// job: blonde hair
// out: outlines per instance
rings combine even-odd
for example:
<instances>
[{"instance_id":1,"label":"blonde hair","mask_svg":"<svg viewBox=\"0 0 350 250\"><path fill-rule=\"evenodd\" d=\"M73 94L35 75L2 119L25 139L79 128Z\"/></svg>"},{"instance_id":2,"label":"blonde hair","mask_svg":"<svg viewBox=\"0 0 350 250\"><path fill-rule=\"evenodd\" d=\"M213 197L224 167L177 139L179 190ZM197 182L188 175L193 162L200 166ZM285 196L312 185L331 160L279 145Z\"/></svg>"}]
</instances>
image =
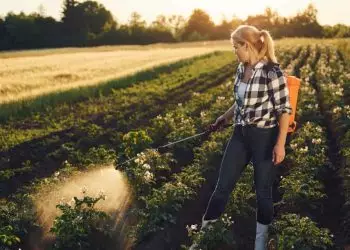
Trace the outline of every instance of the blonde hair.
<instances>
[{"instance_id":1,"label":"blonde hair","mask_svg":"<svg viewBox=\"0 0 350 250\"><path fill-rule=\"evenodd\" d=\"M274 42L268 30L263 30L259 31L255 26L247 25L239 25L231 34L231 43L233 44L234 41L242 45L245 43L247 43L251 53L255 54L258 60L264 59L266 57L269 62L278 63L275 55ZM263 39L262 41L261 36Z\"/></svg>"}]
</instances>

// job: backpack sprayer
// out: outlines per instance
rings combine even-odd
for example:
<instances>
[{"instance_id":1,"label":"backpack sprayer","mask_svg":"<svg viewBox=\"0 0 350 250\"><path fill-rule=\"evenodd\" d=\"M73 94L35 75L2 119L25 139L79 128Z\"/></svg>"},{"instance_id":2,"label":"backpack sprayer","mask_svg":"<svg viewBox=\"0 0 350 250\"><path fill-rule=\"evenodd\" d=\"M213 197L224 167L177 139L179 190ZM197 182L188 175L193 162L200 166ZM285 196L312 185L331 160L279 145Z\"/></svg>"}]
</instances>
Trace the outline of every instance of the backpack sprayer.
<instances>
[{"instance_id":1,"label":"backpack sprayer","mask_svg":"<svg viewBox=\"0 0 350 250\"><path fill-rule=\"evenodd\" d=\"M288 129L287 134L289 135L294 132L296 128L296 124L295 117L297 103L298 93L300 86L300 79L294 76L286 76L287 80L287 86L289 91L290 101L292 109L292 113L290 116ZM227 128L235 125L235 123L231 124L224 124L224 120L220 120L216 125L212 124L208 127L206 131L196 134L192 136L188 137L172 142L170 142L162 146L160 146L156 148L151 148L150 150L158 151L159 149L168 147L172 145L198 137L204 135L208 135L213 132L217 131L220 127L225 128ZM136 157L131 158L126 161L122 162L121 164L117 164L116 168L136 159L139 156L134 156Z\"/></svg>"}]
</instances>

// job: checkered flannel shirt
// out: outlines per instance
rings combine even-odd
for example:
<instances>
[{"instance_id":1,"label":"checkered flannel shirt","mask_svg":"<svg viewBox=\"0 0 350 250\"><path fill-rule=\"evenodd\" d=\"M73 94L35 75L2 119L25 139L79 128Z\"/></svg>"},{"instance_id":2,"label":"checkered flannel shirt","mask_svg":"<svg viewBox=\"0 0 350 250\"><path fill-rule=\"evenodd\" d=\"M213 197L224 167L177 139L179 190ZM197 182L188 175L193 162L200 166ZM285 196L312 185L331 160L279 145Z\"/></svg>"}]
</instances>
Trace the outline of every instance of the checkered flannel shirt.
<instances>
[{"instance_id":1,"label":"checkered flannel shirt","mask_svg":"<svg viewBox=\"0 0 350 250\"><path fill-rule=\"evenodd\" d=\"M252 76L247 85L247 88L244 97L244 103L239 103L238 90L239 85L244 75L244 69L245 65L241 62L238 66L237 71L233 80L234 84L234 88L233 92L235 99L233 120L235 124L240 124L245 125L250 123L262 128L269 128L277 126L279 117L283 113L292 114L292 110L289 97L289 91L287 85L287 80L282 71L277 63L268 63L264 60L261 60L254 66Z\"/></svg>"}]
</instances>

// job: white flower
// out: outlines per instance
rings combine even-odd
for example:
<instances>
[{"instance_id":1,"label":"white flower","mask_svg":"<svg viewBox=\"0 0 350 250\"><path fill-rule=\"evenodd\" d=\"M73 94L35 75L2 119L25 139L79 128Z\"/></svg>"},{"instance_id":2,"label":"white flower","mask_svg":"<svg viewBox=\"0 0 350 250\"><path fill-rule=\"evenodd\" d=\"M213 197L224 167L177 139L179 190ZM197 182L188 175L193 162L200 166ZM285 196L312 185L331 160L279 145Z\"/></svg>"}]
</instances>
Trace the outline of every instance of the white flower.
<instances>
[{"instance_id":1,"label":"white flower","mask_svg":"<svg viewBox=\"0 0 350 250\"><path fill-rule=\"evenodd\" d=\"M146 163L147 164L143 164L143 168L147 169L148 170L152 169L151 168L150 165Z\"/></svg>"},{"instance_id":2,"label":"white flower","mask_svg":"<svg viewBox=\"0 0 350 250\"><path fill-rule=\"evenodd\" d=\"M69 203L68 205L71 206L75 205L75 201L74 198L72 198Z\"/></svg>"},{"instance_id":3,"label":"white flower","mask_svg":"<svg viewBox=\"0 0 350 250\"><path fill-rule=\"evenodd\" d=\"M191 229L193 230L197 230L197 224L193 224L195 225L191 225Z\"/></svg>"},{"instance_id":4,"label":"white flower","mask_svg":"<svg viewBox=\"0 0 350 250\"><path fill-rule=\"evenodd\" d=\"M58 171L54 173L54 176L57 177L59 176L60 172Z\"/></svg>"},{"instance_id":5,"label":"white flower","mask_svg":"<svg viewBox=\"0 0 350 250\"><path fill-rule=\"evenodd\" d=\"M319 139L312 139L312 143L315 144L320 144L321 142L321 138L317 138Z\"/></svg>"},{"instance_id":6,"label":"white flower","mask_svg":"<svg viewBox=\"0 0 350 250\"><path fill-rule=\"evenodd\" d=\"M335 92L336 95L341 96L343 95L343 92L340 90L339 90Z\"/></svg>"},{"instance_id":7,"label":"white flower","mask_svg":"<svg viewBox=\"0 0 350 250\"><path fill-rule=\"evenodd\" d=\"M149 171L147 170L144 174L144 178L146 182L148 182L152 180L153 178L153 174Z\"/></svg>"},{"instance_id":8,"label":"white flower","mask_svg":"<svg viewBox=\"0 0 350 250\"><path fill-rule=\"evenodd\" d=\"M223 96L219 96L218 95L217 100L222 101L220 100L225 100L225 97Z\"/></svg>"},{"instance_id":9,"label":"white flower","mask_svg":"<svg viewBox=\"0 0 350 250\"><path fill-rule=\"evenodd\" d=\"M333 113L337 113L341 111L343 109L341 107L337 107L332 110Z\"/></svg>"},{"instance_id":10,"label":"white flower","mask_svg":"<svg viewBox=\"0 0 350 250\"><path fill-rule=\"evenodd\" d=\"M304 146L306 147L300 149L300 153L301 152L305 153L308 152L308 146Z\"/></svg>"}]
</instances>

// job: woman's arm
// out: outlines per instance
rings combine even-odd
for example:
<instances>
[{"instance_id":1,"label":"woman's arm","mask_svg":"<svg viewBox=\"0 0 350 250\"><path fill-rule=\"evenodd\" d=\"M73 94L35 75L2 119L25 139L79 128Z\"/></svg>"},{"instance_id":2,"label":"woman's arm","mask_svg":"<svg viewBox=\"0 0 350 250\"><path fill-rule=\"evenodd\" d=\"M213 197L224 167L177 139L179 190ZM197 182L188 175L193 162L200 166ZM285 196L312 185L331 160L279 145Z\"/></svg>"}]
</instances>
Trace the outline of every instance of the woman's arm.
<instances>
[{"instance_id":1,"label":"woman's arm","mask_svg":"<svg viewBox=\"0 0 350 250\"><path fill-rule=\"evenodd\" d=\"M232 119L233 118L236 107L236 102L234 102L234 104L223 114L223 118L224 116L226 120Z\"/></svg>"},{"instance_id":2,"label":"woman's arm","mask_svg":"<svg viewBox=\"0 0 350 250\"><path fill-rule=\"evenodd\" d=\"M290 105L289 91L287 86L287 82L286 78L280 68L278 67L269 72L269 78L270 80L268 86L270 92L272 92L272 101L274 104L276 114L279 124L279 132L277 140L272 153L272 162L276 165L282 162L285 156L285 145L287 134L289 122L289 117L292 113L291 103Z\"/></svg>"},{"instance_id":3,"label":"woman's arm","mask_svg":"<svg viewBox=\"0 0 350 250\"><path fill-rule=\"evenodd\" d=\"M276 145L285 145L288 128L289 122L289 118L292 113L292 110L290 102L289 91L287 85L287 80L282 71L279 67L269 72L269 78L270 80L268 86L269 89L272 93L272 100L274 104L276 115L279 125L279 133Z\"/></svg>"},{"instance_id":4,"label":"woman's arm","mask_svg":"<svg viewBox=\"0 0 350 250\"><path fill-rule=\"evenodd\" d=\"M279 133L276 145L279 145L284 146L286 142L287 132L288 132L289 120L290 115L287 113L283 113L279 118Z\"/></svg>"}]
</instances>

